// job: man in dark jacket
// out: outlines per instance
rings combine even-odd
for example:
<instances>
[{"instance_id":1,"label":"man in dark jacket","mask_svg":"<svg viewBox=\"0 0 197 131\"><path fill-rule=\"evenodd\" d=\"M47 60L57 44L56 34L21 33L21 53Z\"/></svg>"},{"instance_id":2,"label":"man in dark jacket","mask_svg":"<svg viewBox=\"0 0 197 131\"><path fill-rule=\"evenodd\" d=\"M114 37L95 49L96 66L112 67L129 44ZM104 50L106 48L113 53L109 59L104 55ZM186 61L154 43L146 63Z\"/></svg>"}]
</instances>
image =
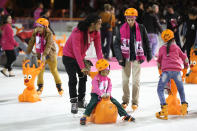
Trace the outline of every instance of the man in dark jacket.
<instances>
[{"instance_id":1,"label":"man in dark jacket","mask_svg":"<svg viewBox=\"0 0 197 131\"><path fill-rule=\"evenodd\" d=\"M120 28L117 34L114 46L114 49L116 57L119 63L122 67L122 73L123 95L122 99L123 101L122 105L125 109L129 103L130 95L129 85L129 81L131 70L131 62L132 64L132 108L133 110L137 109L138 106L139 92L140 73L141 69L140 64L144 62L145 58L149 61L150 61L152 57L147 34L145 27L141 24L136 23L136 18L138 14L137 10L133 8L130 8L125 11L126 22Z\"/></svg>"},{"instance_id":2,"label":"man in dark jacket","mask_svg":"<svg viewBox=\"0 0 197 131\"><path fill-rule=\"evenodd\" d=\"M182 48L180 38L179 31L179 27L182 22L180 15L179 16L176 12L175 14L173 7L169 5L168 7L167 5L167 13L165 17L167 25L167 29L169 29L173 31L174 33L176 43L180 48L181 50Z\"/></svg>"},{"instance_id":3,"label":"man in dark jacket","mask_svg":"<svg viewBox=\"0 0 197 131\"><path fill-rule=\"evenodd\" d=\"M190 51L195 42L196 38L197 39L196 37L197 33L196 35L197 29L197 9L193 7L193 9L192 7L189 11L188 17L190 17L185 21L183 25L184 25L183 28L183 35L185 42L183 47L183 51L185 51L186 50L188 58L189 60L190 58Z\"/></svg>"}]
</instances>

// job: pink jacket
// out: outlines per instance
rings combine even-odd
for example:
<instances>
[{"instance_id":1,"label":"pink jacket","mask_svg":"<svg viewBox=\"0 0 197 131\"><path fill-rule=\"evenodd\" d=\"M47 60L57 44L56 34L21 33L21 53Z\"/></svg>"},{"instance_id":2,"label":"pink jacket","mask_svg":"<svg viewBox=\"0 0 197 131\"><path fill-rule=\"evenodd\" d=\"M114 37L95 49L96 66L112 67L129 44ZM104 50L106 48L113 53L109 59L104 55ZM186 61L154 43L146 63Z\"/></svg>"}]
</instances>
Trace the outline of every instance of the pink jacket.
<instances>
[{"instance_id":1,"label":"pink jacket","mask_svg":"<svg viewBox=\"0 0 197 131\"><path fill-rule=\"evenodd\" d=\"M78 64L82 70L85 66L83 60L84 59L86 55L86 51L87 51L90 45L90 43L94 41L95 51L96 49L97 58L99 59L103 58L101 47L100 33L95 31L96 32L90 33L89 32L88 37L86 45L84 45L84 37L83 39L84 33L79 30L76 27L72 32L65 45L63 49L63 55L66 56L76 59Z\"/></svg>"},{"instance_id":2,"label":"pink jacket","mask_svg":"<svg viewBox=\"0 0 197 131\"><path fill-rule=\"evenodd\" d=\"M182 69L181 65L183 62L185 66L188 66L188 64L186 60L187 58L186 54L182 52L180 48L175 44L177 43L172 43L170 47L169 56L167 56L167 52L166 50L167 46L165 45L162 46L159 50L158 60L157 61L158 63L161 67L162 71L181 71Z\"/></svg>"},{"instance_id":3,"label":"pink jacket","mask_svg":"<svg viewBox=\"0 0 197 131\"><path fill-rule=\"evenodd\" d=\"M18 47L18 43L15 41L14 37L14 33L10 24L6 24L1 27L2 33L2 35L0 43L1 45L3 50L13 50L17 45Z\"/></svg>"},{"instance_id":4,"label":"pink jacket","mask_svg":"<svg viewBox=\"0 0 197 131\"><path fill-rule=\"evenodd\" d=\"M110 78L106 76L107 77L102 76L99 74L97 75L96 75L92 81L92 88L93 86L92 91L92 93L96 93L97 95L101 96L105 93L107 93L111 94L112 88L112 86Z\"/></svg>"},{"instance_id":5,"label":"pink jacket","mask_svg":"<svg viewBox=\"0 0 197 131\"><path fill-rule=\"evenodd\" d=\"M36 20L40 17L40 13L44 10L41 8L37 8L34 12L34 19Z\"/></svg>"}]
</instances>

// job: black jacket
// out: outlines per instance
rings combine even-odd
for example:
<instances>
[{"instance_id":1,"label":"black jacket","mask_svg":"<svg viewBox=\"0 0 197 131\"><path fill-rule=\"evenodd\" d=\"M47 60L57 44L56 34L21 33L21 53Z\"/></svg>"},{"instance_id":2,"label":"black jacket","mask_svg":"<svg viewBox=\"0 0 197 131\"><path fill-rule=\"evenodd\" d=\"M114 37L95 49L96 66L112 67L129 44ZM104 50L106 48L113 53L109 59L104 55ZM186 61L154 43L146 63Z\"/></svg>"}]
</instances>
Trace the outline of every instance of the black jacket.
<instances>
[{"instance_id":1,"label":"black jacket","mask_svg":"<svg viewBox=\"0 0 197 131\"><path fill-rule=\"evenodd\" d=\"M184 31L184 36L186 40L184 44L183 49L184 51L186 49L187 50L191 48L194 44L196 38L197 26L197 20L192 20L188 19L184 24L185 28Z\"/></svg>"},{"instance_id":2,"label":"black jacket","mask_svg":"<svg viewBox=\"0 0 197 131\"><path fill-rule=\"evenodd\" d=\"M150 47L148 38L146 29L145 28L142 24L139 24L140 31L141 35L143 48L144 52L145 57L146 55L147 61L150 61L152 58L151 49ZM120 33L120 28L122 27L120 27L117 32L115 41L113 47L114 47L114 51L117 59L118 61L121 60L125 61L125 59L124 59L122 54L120 44L121 46ZM135 53L135 51L131 50L130 51L130 57L130 61L133 61L137 58L134 58L134 60L132 60L131 59L133 59L133 56ZM134 44L133 45L134 41L134 40L131 36L130 38L130 50L131 49ZM136 57L136 55L134 56Z\"/></svg>"},{"instance_id":3,"label":"black jacket","mask_svg":"<svg viewBox=\"0 0 197 131\"><path fill-rule=\"evenodd\" d=\"M167 25L167 29L171 29L173 32L176 28L176 30L180 30L179 29L180 24L182 24L182 20L180 16L176 13L172 14L167 13L165 17ZM173 19L176 24L173 26L173 24L171 23L173 23L172 21Z\"/></svg>"},{"instance_id":4,"label":"black jacket","mask_svg":"<svg viewBox=\"0 0 197 131\"><path fill-rule=\"evenodd\" d=\"M161 33L162 32L162 28L159 22L159 20L157 16L155 14L151 13L145 13L145 15L143 17L143 22L144 20L143 24L146 28L147 32L150 33L158 34L160 32Z\"/></svg>"}]
</instances>

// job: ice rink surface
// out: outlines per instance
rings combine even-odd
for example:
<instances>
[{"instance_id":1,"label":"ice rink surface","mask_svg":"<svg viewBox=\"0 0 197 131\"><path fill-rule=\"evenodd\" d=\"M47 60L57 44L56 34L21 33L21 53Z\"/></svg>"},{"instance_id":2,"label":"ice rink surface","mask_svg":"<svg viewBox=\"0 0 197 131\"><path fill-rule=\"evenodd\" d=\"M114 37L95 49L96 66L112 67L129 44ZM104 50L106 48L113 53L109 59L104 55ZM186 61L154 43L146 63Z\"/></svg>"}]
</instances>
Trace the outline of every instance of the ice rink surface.
<instances>
[{"instance_id":1,"label":"ice rink surface","mask_svg":"<svg viewBox=\"0 0 197 131\"><path fill-rule=\"evenodd\" d=\"M86 126L81 126L79 123L80 117L82 116L83 110L80 110L78 114L74 115L70 113L70 106L67 82L68 82L68 75L64 72L60 72L60 76L63 84L63 88L65 92L63 96L59 96L54 83L53 77L49 71L45 71L44 78L44 88L43 92L41 96L42 101L34 103L22 103L18 102L18 97L23 91L25 87L23 81L22 69L18 68L13 69L17 77L7 78L0 74L0 131L68 131L80 131L78 130L87 131L99 131L103 130L107 131L111 130L116 131L173 131L197 131L197 85L188 84L184 84L185 89L186 99L189 104L189 113L186 117L180 116L169 116L169 120L160 120L155 117L155 113L161 110L159 101L156 90L159 78L158 70L156 66L152 67L146 67L141 69L141 75L139 109L132 115L136 118L136 122L124 122L119 116L116 123L114 124L97 125L89 122ZM118 100L121 104L122 91L121 83L122 79L121 74L122 76L121 70L112 70L109 75L112 81L112 96ZM87 87L86 100L89 101L90 99L91 84L91 80L92 79L88 78ZM131 105L129 105L126 111L131 111ZM130 87L132 84L130 81Z\"/></svg>"}]
</instances>

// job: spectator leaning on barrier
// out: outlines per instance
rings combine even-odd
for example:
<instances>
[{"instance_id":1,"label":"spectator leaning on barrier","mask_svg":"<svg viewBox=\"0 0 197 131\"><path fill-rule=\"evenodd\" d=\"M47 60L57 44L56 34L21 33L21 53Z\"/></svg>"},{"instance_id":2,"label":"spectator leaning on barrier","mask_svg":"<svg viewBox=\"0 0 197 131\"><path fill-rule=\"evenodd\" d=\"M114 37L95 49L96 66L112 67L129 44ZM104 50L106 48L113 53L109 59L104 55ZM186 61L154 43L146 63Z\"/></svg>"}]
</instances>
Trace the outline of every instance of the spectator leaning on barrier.
<instances>
[{"instance_id":1,"label":"spectator leaning on barrier","mask_svg":"<svg viewBox=\"0 0 197 131\"><path fill-rule=\"evenodd\" d=\"M145 28L142 24L138 24L136 21L136 17L138 16L138 13L136 9L132 8L128 8L125 12L126 21L120 28L117 34L114 46L114 49L116 57L119 63L122 67L122 75L123 95L122 99L123 101L122 106L126 108L129 102L130 93L129 86L129 81L131 70L131 62L132 64L132 93L132 107L134 111L138 106L139 92L139 90L140 74L141 70L140 64L144 62L146 57L148 62L149 61L150 61L152 57L148 38L147 33Z\"/></svg>"},{"instance_id":2,"label":"spectator leaning on barrier","mask_svg":"<svg viewBox=\"0 0 197 131\"><path fill-rule=\"evenodd\" d=\"M62 60L69 78L68 84L69 88L70 99L71 105L71 112L76 114L78 110L78 106L80 108L86 108L85 101L86 84L87 78L88 70L86 69L83 61L85 57L87 51L90 45L94 42L95 50L96 50L97 58L99 59L103 58L101 47L100 35L99 31L101 26L102 21L100 17L95 14L91 14L85 18L85 20L80 22L76 28L74 28L63 49L63 55ZM77 80L76 74L78 74L79 82L79 84ZM76 90L77 83L78 83L78 95L77 92L77 88Z\"/></svg>"}]
</instances>

